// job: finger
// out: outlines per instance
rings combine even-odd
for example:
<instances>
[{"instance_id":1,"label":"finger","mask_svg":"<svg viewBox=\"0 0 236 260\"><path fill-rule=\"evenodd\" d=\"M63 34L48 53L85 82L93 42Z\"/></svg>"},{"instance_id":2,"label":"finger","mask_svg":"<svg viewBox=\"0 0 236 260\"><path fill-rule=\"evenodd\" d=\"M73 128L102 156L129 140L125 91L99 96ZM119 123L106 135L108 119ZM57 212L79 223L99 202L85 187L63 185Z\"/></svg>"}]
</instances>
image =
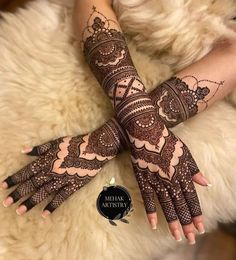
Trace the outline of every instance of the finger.
<instances>
[{"instance_id":1,"label":"finger","mask_svg":"<svg viewBox=\"0 0 236 260\"><path fill-rule=\"evenodd\" d=\"M54 197L51 201L44 209L42 213L42 215L44 218L51 214L54 210L55 210L67 199L77 190L74 189L72 184L69 184L59 189Z\"/></svg>"},{"instance_id":2,"label":"finger","mask_svg":"<svg viewBox=\"0 0 236 260\"><path fill-rule=\"evenodd\" d=\"M195 229L193 223L189 223L191 224L183 225L182 226L183 232L186 238L187 240L188 238L188 242L190 245L194 245L196 243L195 238Z\"/></svg>"},{"instance_id":3,"label":"finger","mask_svg":"<svg viewBox=\"0 0 236 260\"><path fill-rule=\"evenodd\" d=\"M175 185L169 188L169 190L168 190L173 202L175 209L177 215L180 223L181 223L184 233L189 242L189 244L195 244L195 237L194 230L194 226L192 223L192 217L190 212L186 201L181 189L181 187L178 181L176 179L175 181Z\"/></svg>"},{"instance_id":4,"label":"finger","mask_svg":"<svg viewBox=\"0 0 236 260\"><path fill-rule=\"evenodd\" d=\"M157 213L155 212L151 213L147 213L147 217L150 224L152 228L153 229L157 229L157 224L158 222Z\"/></svg>"},{"instance_id":5,"label":"finger","mask_svg":"<svg viewBox=\"0 0 236 260\"><path fill-rule=\"evenodd\" d=\"M177 242L183 241L182 240L181 231L181 227L179 222L180 221L176 220L168 223L169 229L171 233Z\"/></svg>"},{"instance_id":6,"label":"finger","mask_svg":"<svg viewBox=\"0 0 236 260\"><path fill-rule=\"evenodd\" d=\"M202 213L199 200L198 197L195 187L191 179L191 177L186 176L182 176L178 180L183 194L189 209L190 213L192 217L201 216L202 214Z\"/></svg>"},{"instance_id":7,"label":"finger","mask_svg":"<svg viewBox=\"0 0 236 260\"><path fill-rule=\"evenodd\" d=\"M1 182L1 187L4 189L9 188L15 185L23 182L29 179L33 176L37 174L41 171L42 171L45 166L46 168L46 159L43 157L41 157L26 166L12 175L3 180L2 184Z\"/></svg>"},{"instance_id":8,"label":"finger","mask_svg":"<svg viewBox=\"0 0 236 260\"><path fill-rule=\"evenodd\" d=\"M57 141L58 140L54 140L37 146L31 147L29 147L22 149L22 153L24 153L31 156L40 156L45 154L54 146Z\"/></svg>"},{"instance_id":9,"label":"finger","mask_svg":"<svg viewBox=\"0 0 236 260\"><path fill-rule=\"evenodd\" d=\"M196 229L198 230L199 234L204 234L205 232L204 224L202 214L201 216L193 217L193 223Z\"/></svg>"},{"instance_id":10,"label":"finger","mask_svg":"<svg viewBox=\"0 0 236 260\"><path fill-rule=\"evenodd\" d=\"M202 234L206 231L204 231L204 226L203 222L202 213L199 200L197 194L196 190L192 181L190 177L188 178L186 175L185 179L181 178L180 178L179 182L186 201L188 205L189 210L194 221L195 218L194 224L199 233Z\"/></svg>"},{"instance_id":11,"label":"finger","mask_svg":"<svg viewBox=\"0 0 236 260\"><path fill-rule=\"evenodd\" d=\"M148 172L145 170L143 170L138 167L134 165L133 166L134 171L140 190L141 194L144 204L147 215L147 217L152 228L152 229L156 229L157 227L157 220L156 211L155 194L148 180Z\"/></svg>"},{"instance_id":12,"label":"finger","mask_svg":"<svg viewBox=\"0 0 236 260\"><path fill-rule=\"evenodd\" d=\"M141 194L144 204L144 205L148 220L152 228L153 229L157 229L157 218L156 209L155 198L155 194L150 185L148 184L149 185L145 185L145 190L141 189L143 190L140 189Z\"/></svg>"},{"instance_id":13,"label":"finger","mask_svg":"<svg viewBox=\"0 0 236 260\"><path fill-rule=\"evenodd\" d=\"M64 182L60 181L60 178L54 179L56 178L49 180L51 181L46 180L44 181L49 181L42 186L30 197L26 200L20 204L16 211L17 214L19 215L23 214L28 211L32 208L38 204L47 197L54 192L59 190L64 184ZM42 184L38 182L37 185L39 186ZM39 178L39 182L41 180L40 176Z\"/></svg>"},{"instance_id":14,"label":"finger","mask_svg":"<svg viewBox=\"0 0 236 260\"><path fill-rule=\"evenodd\" d=\"M160 204L166 219L169 225L169 228L171 233L176 240L176 241L180 241L182 240L181 235L181 229L179 225L178 224L178 217L176 213L174 205L170 196L163 182L159 177L157 174L150 175L151 178L149 180L153 188L157 195Z\"/></svg>"},{"instance_id":15,"label":"finger","mask_svg":"<svg viewBox=\"0 0 236 260\"><path fill-rule=\"evenodd\" d=\"M34 176L30 179L21 184L13 191L9 194L7 198L3 201L3 205L6 207L7 207L21 199L23 197L32 192L37 190L42 184L48 181L52 178L50 175L46 175L43 173L39 173L38 175Z\"/></svg>"},{"instance_id":16,"label":"finger","mask_svg":"<svg viewBox=\"0 0 236 260\"><path fill-rule=\"evenodd\" d=\"M192 178L193 181L198 184L202 186L204 186L211 187L212 185L207 179L201 172L197 172L199 173L194 174Z\"/></svg>"}]
</instances>

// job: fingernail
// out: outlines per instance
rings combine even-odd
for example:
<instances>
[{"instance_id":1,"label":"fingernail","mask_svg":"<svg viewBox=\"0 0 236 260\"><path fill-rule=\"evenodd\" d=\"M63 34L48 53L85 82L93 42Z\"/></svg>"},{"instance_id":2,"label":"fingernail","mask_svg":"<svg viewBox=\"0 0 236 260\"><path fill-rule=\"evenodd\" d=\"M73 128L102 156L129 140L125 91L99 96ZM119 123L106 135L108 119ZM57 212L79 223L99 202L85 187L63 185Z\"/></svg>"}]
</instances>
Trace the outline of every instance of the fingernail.
<instances>
[{"instance_id":1,"label":"fingernail","mask_svg":"<svg viewBox=\"0 0 236 260\"><path fill-rule=\"evenodd\" d=\"M21 153L27 153L31 152L33 148L29 147L25 147L27 148L23 148L21 151Z\"/></svg>"},{"instance_id":2,"label":"fingernail","mask_svg":"<svg viewBox=\"0 0 236 260\"><path fill-rule=\"evenodd\" d=\"M205 231L204 227L202 223L197 223L196 227L197 225L197 229L199 233L200 234L204 234L205 232Z\"/></svg>"},{"instance_id":3,"label":"fingernail","mask_svg":"<svg viewBox=\"0 0 236 260\"><path fill-rule=\"evenodd\" d=\"M16 209L16 213L19 215L20 215L24 214L27 210L26 206L22 205L20 207Z\"/></svg>"},{"instance_id":4,"label":"fingernail","mask_svg":"<svg viewBox=\"0 0 236 260\"><path fill-rule=\"evenodd\" d=\"M153 230L157 229L157 224L155 220L156 219L152 219L150 220L152 229L155 229Z\"/></svg>"},{"instance_id":5,"label":"fingernail","mask_svg":"<svg viewBox=\"0 0 236 260\"><path fill-rule=\"evenodd\" d=\"M204 184L208 187L211 187L213 185L210 183L209 182L206 178L207 177L201 176L201 179Z\"/></svg>"},{"instance_id":6,"label":"fingernail","mask_svg":"<svg viewBox=\"0 0 236 260\"><path fill-rule=\"evenodd\" d=\"M195 238L195 234L191 232L186 235L186 236L188 240L189 245L194 245L196 243Z\"/></svg>"},{"instance_id":7,"label":"fingernail","mask_svg":"<svg viewBox=\"0 0 236 260\"><path fill-rule=\"evenodd\" d=\"M51 212L47 210L46 210L42 212L42 217L46 218L47 216L51 214Z\"/></svg>"},{"instance_id":8,"label":"fingernail","mask_svg":"<svg viewBox=\"0 0 236 260\"><path fill-rule=\"evenodd\" d=\"M3 202L3 206L6 207L10 206L13 202L13 198L9 196L9 197L6 198Z\"/></svg>"},{"instance_id":9,"label":"fingernail","mask_svg":"<svg viewBox=\"0 0 236 260\"><path fill-rule=\"evenodd\" d=\"M8 186L9 185L5 182L2 182L0 185L0 186L2 189L6 189Z\"/></svg>"},{"instance_id":10,"label":"fingernail","mask_svg":"<svg viewBox=\"0 0 236 260\"><path fill-rule=\"evenodd\" d=\"M174 232L174 237L177 242L183 241L182 240L181 234L179 230L174 230L173 234Z\"/></svg>"}]
</instances>

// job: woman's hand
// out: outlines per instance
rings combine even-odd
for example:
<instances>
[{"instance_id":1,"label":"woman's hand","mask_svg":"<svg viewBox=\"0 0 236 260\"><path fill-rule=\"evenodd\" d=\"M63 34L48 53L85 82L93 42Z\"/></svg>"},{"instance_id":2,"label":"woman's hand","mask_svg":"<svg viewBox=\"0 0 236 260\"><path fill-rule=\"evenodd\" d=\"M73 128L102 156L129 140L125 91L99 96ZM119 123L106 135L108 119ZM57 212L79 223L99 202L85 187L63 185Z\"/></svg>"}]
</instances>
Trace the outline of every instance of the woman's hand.
<instances>
[{"instance_id":1,"label":"woman's hand","mask_svg":"<svg viewBox=\"0 0 236 260\"><path fill-rule=\"evenodd\" d=\"M134 171L141 192L148 218L154 230L156 229L157 221L155 194L157 197L169 226L170 231L177 241L181 241L181 230L179 223L181 224L184 233L190 244L195 244L195 231L194 226L200 233L204 233L204 228L201 209L197 194L192 180L200 184L199 179L201 180L201 185L203 185L202 176L187 146L178 138L174 136L171 132L164 129L163 134L157 143L152 146L147 141L141 142L135 140L132 145L132 159ZM149 132L153 141L157 138L155 128L150 127Z\"/></svg>"},{"instance_id":2,"label":"woman's hand","mask_svg":"<svg viewBox=\"0 0 236 260\"><path fill-rule=\"evenodd\" d=\"M200 172L186 145L169 130L165 126L157 114L148 95L144 92L139 92L126 97L125 101L120 101L116 108L118 110L117 115L129 138L129 146L131 150L131 157L135 175L141 191L146 211L150 218L154 229L157 222L154 194L156 193L168 223L174 228L173 234L177 240L181 240L181 235L178 229L178 219L191 244L195 243L195 236L192 222L194 221L197 229L201 232L205 232L202 223L202 214L200 205L196 191L192 181L192 176ZM135 78L130 80L135 83ZM128 85L130 79L126 79ZM115 88L119 91L119 85ZM138 85L132 88L138 89Z\"/></svg>"},{"instance_id":3,"label":"woman's hand","mask_svg":"<svg viewBox=\"0 0 236 260\"><path fill-rule=\"evenodd\" d=\"M91 134L73 137L63 137L33 148L27 151L28 155L40 156L40 157L16 173L6 178L1 186L4 188L9 188L17 184L19 184L15 190L10 193L3 203L8 206L32 192L33 193L28 199L21 203L17 211L19 215L29 210L50 195L55 193L54 197L44 210L43 216L47 216L57 208L70 196L85 185L99 172L106 162L110 160L119 153L119 151L125 149L122 146L122 140L125 140L120 131L118 124L113 120L109 120L105 125L91 133Z\"/></svg>"}]
</instances>

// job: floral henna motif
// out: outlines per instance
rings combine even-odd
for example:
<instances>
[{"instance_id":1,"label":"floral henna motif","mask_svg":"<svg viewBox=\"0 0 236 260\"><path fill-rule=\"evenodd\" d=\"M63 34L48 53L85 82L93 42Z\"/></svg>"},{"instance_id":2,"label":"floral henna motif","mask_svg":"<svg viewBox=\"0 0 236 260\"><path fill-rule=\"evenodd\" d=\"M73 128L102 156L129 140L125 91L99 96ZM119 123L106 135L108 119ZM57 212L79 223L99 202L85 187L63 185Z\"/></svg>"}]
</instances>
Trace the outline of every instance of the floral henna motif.
<instances>
[{"instance_id":1,"label":"floral henna motif","mask_svg":"<svg viewBox=\"0 0 236 260\"><path fill-rule=\"evenodd\" d=\"M94 8L87 25L84 31L83 50L87 61L93 73L111 100L116 112L117 119L127 134L133 166L145 205L146 211L151 212L155 211L153 196L155 190L168 221L177 220L177 215L183 225L191 222L194 215L201 215L201 211L197 195L191 180L193 164L197 168L196 164L190 156L187 147L167 129L162 120L157 113L150 97L147 93L143 84L133 64L123 35L115 21L109 20ZM207 88L198 88L195 92L190 90L181 81L174 85L182 95L181 104L181 110L183 105L188 105L189 114L195 113L197 100L194 99L195 103L190 105L191 97L202 99L208 94ZM180 110L176 101L171 99L163 90L158 106L162 108L168 119L173 120L173 113L180 113L181 117L185 116L186 111ZM167 102L171 102L168 107ZM167 110L171 107L171 111Z\"/></svg>"},{"instance_id":2,"label":"floral henna motif","mask_svg":"<svg viewBox=\"0 0 236 260\"><path fill-rule=\"evenodd\" d=\"M150 95L162 119L168 127L172 127L184 121L198 113L198 105L203 102L207 108L208 104L208 101L212 99L218 90L220 86L222 86L224 82L217 82L209 80L199 80L193 76L186 76L181 79L176 77L173 77L166 81L162 83L159 87L152 91ZM188 85L185 81L191 82L191 85ZM209 88L214 89L213 94Z\"/></svg>"},{"instance_id":3,"label":"floral henna motif","mask_svg":"<svg viewBox=\"0 0 236 260\"><path fill-rule=\"evenodd\" d=\"M103 126L92 133L87 135L72 137L63 137L37 147L34 150L41 154L38 159L16 173L10 176L5 179L9 187L19 184L15 190L9 194L15 202L30 192L35 192L31 197L22 203L28 210L43 200L50 194L57 192L54 198L45 209L52 211L72 194L88 183L101 169L105 164L120 152L126 146L126 138L117 122L113 118ZM51 147L48 149L43 149L43 147ZM41 151L44 151L43 155Z\"/></svg>"}]
</instances>

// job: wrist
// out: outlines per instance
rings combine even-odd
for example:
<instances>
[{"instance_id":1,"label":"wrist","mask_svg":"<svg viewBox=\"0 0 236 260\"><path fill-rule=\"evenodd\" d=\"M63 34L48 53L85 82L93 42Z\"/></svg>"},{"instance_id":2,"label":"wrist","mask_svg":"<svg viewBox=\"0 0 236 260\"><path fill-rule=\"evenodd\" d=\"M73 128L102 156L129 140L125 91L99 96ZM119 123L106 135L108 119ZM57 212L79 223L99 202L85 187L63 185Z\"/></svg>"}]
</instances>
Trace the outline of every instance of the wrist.
<instances>
[{"instance_id":1,"label":"wrist","mask_svg":"<svg viewBox=\"0 0 236 260\"><path fill-rule=\"evenodd\" d=\"M186 82L181 79L177 77L172 77L167 80L154 89L150 94L150 98L151 98L154 104L161 119L167 127L173 127L193 116L198 113L198 102L204 99L207 94L209 93L209 89L205 87L201 88L202 87L197 86L193 89L190 88Z\"/></svg>"}]
</instances>

